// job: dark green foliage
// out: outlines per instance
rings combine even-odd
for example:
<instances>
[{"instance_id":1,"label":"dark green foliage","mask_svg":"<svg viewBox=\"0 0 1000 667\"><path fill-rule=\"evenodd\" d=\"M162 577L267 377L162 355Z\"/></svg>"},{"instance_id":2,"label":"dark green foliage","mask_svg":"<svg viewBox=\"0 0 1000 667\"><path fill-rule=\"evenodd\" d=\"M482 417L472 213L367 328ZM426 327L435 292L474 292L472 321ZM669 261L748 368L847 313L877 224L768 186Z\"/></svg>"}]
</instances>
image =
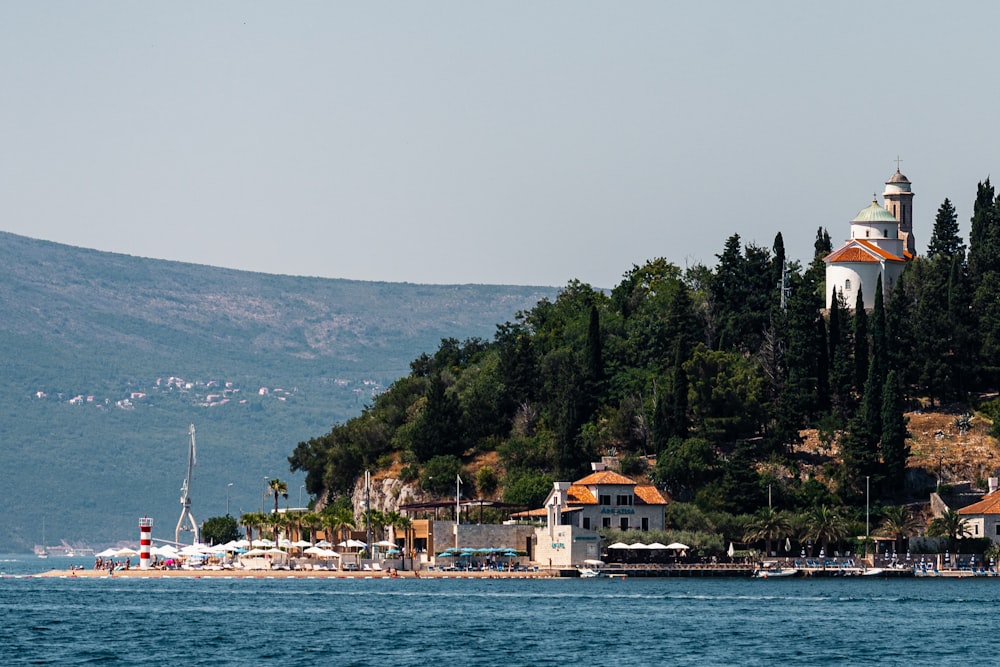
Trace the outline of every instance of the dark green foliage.
<instances>
[{"instance_id":1,"label":"dark green foliage","mask_svg":"<svg viewBox=\"0 0 1000 667\"><path fill-rule=\"evenodd\" d=\"M668 443L667 447L658 457L652 476L656 483L665 489L674 499L689 501L693 499L697 490L710 480L714 479L719 471L718 454L708 441L702 438L691 438L684 440L675 438Z\"/></svg>"},{"instance_id":2,"label":"dark green foliage","mask_svg":"<svg viewBox=\"0 0 1000 667\"><path fill-rule=\"evenodd\" d=\"M445 381L440 373L431 377L424 407L414 426L412 433L412 450L419 460L423 461L438 455L461 455L467 447L462 421L462 412L457 398L449 391Z\"/></svg>"},{"instance_id":3,"label":"dark green foliage","mask_svg":"<svg viewBox=\"0 0 1000 667\"><path fill-rule=\"evenodd\" d=\"M420 479L420 487L437 495L454 496L457 488L457 480L462 468L461 460L457 457L452 455L438 455L427 461L423 468Z\"/></svg>"},{"instance_id":4,"label":"dark green foliage","mask_svg":"<svg viewBox=\"0 0 1000 667\"><path fill-rule=\"evenodd\" d=\"M868 330L868 317L864 306L863 291L859 285L853 315L853 332L852 336L853 346L853 378L855 390L860 392L868 375L870 356Z\"/></svg>"},{"instance_id":5,"label":"dark green foliage","mask_svg":"<svg viewBox=\"0 0 1000 667\"><path fill-rule=\"evenodd\" d=\"M202 543L212 545L220 545L232 541L238 540L242 537L237 519L229 515L208 518L202 525L200 529L200 538Z\"/></svg>"},{"instance_id":6,"label":"dark green foliage","mask_svg":"<svg viewBox=\"0 0 1000 667\"><path fill-rule=\"evenodd\" d=\"M833 409L843 416L849 414L853 405L854 369L852 365L852 355L850 349L850 338L847 331L847 312L842 293L835 291L829 312L828 343L830 366L829 376L830 394L830 402Z\"/></svg>"},{"instance_id":7,"label":"dark green foliage","mask_svg":"<svg viewBox=\"0 0 1000 667\"><path fill-rule=\"evenodd\" d=\"M689 409L692 416L692 428L701 436L713 442L732 442L759 434L762 429L761 396L762 381L756 365L744 356L734 352L713 351L700 344L695 349L690 360L684 364L684 370L689 380Z\"/></svg>"},{"instance_id":8,"label":"dark green foliage","mask_svg":"<svg viewBox=\"0 0 1000 667\"><path fill-rule=\"evenodd\" d=\"M927 258L933 261L941 257L952 258L964 255L965 246L960 236L956 210L947 197L939 208L936 216L932 234L927 251Z\"/></svg>"},{"instance_id":9,"label":"dark green foliage","mask_svg":"<svg viewBox=\"0 0 1000 667\"><path fill-rule=\"evenodd\" d=\"M978 289L987 274L1000 272L1000 209L997 204L993 187L988 179L978 184L971 223L968 263L973 290Z\"/></svg>"},{"instance_id":10,"label":"dark green foliage","mask_svg":"<svg viewBox=\"0 0 1000 667\"><path fill-rule=\"evenodd\" d=\"M532 471L521 471L509 475L504 488L503 501L527 508L540 507L553 487L554 479L548 474Z\"/></svg>"},{"instance_id":11,"label":"dark green foliage","mask_svg":"<svg viewBox=\"0 0 1000 667\"><path fill-rule=\"evenodd\" d=\"M906 418L903 413L903 403L897 374L891 370L887 376L883 392L882 429L880 447L884 469L885 489L889 496L895 496L904 490L906 463L910 453L906 440L907 435Z\"/></svg>"}]
</instances>

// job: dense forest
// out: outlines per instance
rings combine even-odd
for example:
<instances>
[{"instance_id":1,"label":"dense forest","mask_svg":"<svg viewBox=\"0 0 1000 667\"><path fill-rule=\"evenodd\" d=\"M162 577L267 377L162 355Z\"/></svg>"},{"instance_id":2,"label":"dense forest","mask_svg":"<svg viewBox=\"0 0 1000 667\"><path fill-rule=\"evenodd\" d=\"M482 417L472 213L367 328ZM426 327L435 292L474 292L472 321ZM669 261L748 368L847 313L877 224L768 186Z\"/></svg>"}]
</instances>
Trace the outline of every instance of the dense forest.
<instances>
[{"instance_id":1,"label":"dense forest","mask_svg":"<svg viewBox=\"0 0 1000 667\"><path fill-rule=\"evenodd\" d=\"M961 237L955 208L947 198L938 210L926 254L912 259L886 299L878 289L872 311L837 298L829 310L824 303L825 256L832 250L829 232L820 227L809 265L787 259L780 232L770 249L743 243L736 233L727 240L714 267L699 265L683 270L661 258L633 267L609 293L573 280L557 295L498 327L492 341L444 339L435 353L414 359L409 375L396 381L360 415L298 446L290 458L291 469L305 471L308 491L333 501L350 493L363 470L401 466L399 477L439 494L454 493L455 474L490 451L496 464L477 467L472 494L538 507L555 480L577 480L599 456L618 456L623 473L648 477L690 512L746 514L777 508L804 514L837 512L848 518L870 498L882 505L898 505L927 490L908 483L907 411L920 406L959 405L993 414L998 405L979 399L998 386L1000 357L1000 202L988 180L978 185L968 248ZM839 445L840 463L825 484L798 473L789 453L807 427Z\"/></svg>"}]
</instances>

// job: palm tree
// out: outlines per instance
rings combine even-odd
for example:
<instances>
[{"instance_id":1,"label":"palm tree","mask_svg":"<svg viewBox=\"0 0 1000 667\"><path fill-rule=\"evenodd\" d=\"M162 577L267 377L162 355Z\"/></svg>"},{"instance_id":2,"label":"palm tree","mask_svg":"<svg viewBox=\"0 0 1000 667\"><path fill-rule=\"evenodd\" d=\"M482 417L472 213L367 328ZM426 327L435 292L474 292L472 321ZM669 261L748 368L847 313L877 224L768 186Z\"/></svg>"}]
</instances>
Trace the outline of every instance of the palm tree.
<instances>
[{"instance_id":1,"label":"palm tree","mask_svg":"<svg viewBox=\"0 0 1000 667\"><path fill-rule=\"evenodd\" d=\"M254 529L258 529L258 535L260 527L263 525L265 515L255 512L249 512L243 514L240 519L240 523L245 527L247 539L252 542Z\"/></svg>"},{"instance_id":2,"label":"palm tree","mask_svg":"<svg viewBox=\"0 0 1000 667\"><path fill-rule=\"evenodd\" d=\"M948 510L940 517L936 518L931 521L927 534L930 536L945 536L949 538L950 546L954 548L954 543L958 540L971 535L967 520L957 512L952 510Z\"/></svg>"},{"instance_id":3,"label":"palm tree","mask_svg":"<svg viewBox=\"0 0 1000 667\"><path fill-rule=\"evenodd\" d=\"M784 512L775 510L771 507L766 507L759 510L748 522L744 539L749 542L765 541L765 551L767 555L771 555L771 546L772 540L776 540L790 533L790 521Z\"/></svg>"},{"instance_id":4,"label":"palm tree","mask_svg":"<svg viewBox=\"0 0 1000 667\"><path fill-rule=\"evenodd\" d=\"M315 512L305 512L300 518L300 524L310 532L310 540L313 545L315 545L316 530L322 527L323 520L321 515Z\"/></svg>"},{"instance_id":5,"label":"palm tree","mask_svg":"<svg viewBox=\"0 0 1000 667\"><path fill-rule=\"evenodd\" d=\"M273 530L273 541L277 544L279 537L279 530L282 530L288 527L289 523L289 519L285 514L277 513L272 513L265 516L265 523Z\"/></svg>"},{"instance_id":6,"label":"palm tree","mask_svg":"<svg viewBox=\"0 0 1000 667\"><path fill-rule=\"evenodd\" d=\"M346 533L349 538L349 531L356 530L356 524L354 514L350 509L344 508L339 508L333 512L323 514L323 524L324 528L330 531L331 542L335 540L337 535L341 537L343 541L347 539L344 535Z\"/></svg>"},{"instance_id":7,"label":"palm tree","mask_svg":"<svg viewBox=\"0 0 1000 667\"><path fill-rule=\"evenodd\" d=\"M905 506L889 506L884 509L882 523L876 534L894 538L894 552L902 551L902 540L915 533L920 523Z\"/></svg>"},{"instance_id":8,"label":"palm tree","mask_svg":"<svg viewBox=\"0 0 1000 667\"><path fill-rule=\"evenodd\" d=\"M807 513L803 533L803 538L822 544L823 551L829 554L829 542L839 542L847 533L847 526L846 522L836 509L825 505L814 508Z\"/></svg>"},{"instance_id":9,"label":"palm tree","mask_svg":"<svg viewBox=\"0 0 1000 667\"><path fill-rule=\"evenodd\" d=\"M274 496L274 513L278 513L278 499L279 495L287 499L288 497L288 488L287 483L279 479L275 478L268 481L268 486L270 490L268 495Z\"/></svg>"}]
</instances>

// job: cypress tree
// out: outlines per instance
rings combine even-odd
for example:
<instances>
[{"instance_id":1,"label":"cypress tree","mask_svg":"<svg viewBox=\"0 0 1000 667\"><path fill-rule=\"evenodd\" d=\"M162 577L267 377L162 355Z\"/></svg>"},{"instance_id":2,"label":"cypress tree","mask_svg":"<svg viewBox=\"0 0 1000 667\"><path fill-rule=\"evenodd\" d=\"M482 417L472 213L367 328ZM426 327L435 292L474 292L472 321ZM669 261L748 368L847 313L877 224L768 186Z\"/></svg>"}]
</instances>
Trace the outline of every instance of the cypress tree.
<instances>
[{"instance_id":1,"label":"cypress tree","mask_svg":"<svg viewBox=\"0 0 1000 667\"><path fill-rule=\"evenodd\" d=\"M846 416L852 403L853 373L846 329L846 306L844 302L843 294L834 290L831 307L829 311L828 343L830 368L829 377L831 407L842 416Z\"/></svg>"},{"instance_id":2,"label":"cypress tree","mask_svg":"<svg viewBox=\"0 0 1000 667\"><path fill-rule=\"evenodd\" d=\"M860 393L868 375L869 357L868 318L864 305L863 288L859 286L854 312L853 329L854 388Z\"/></svg>"},{"instance_id":3,"label":"cypress tree","mask_svg":"<svg viewBox=\"0 0 1000 667\"><path fill-rule=\"evenodd\" d=\"M905 480L906 466L910 451L906 442L907 432L907 420L903 413L903 402L896 371L889 371L883 388L882 425L880 447L887 491L896 496L903 491Z\"/></svg>"},{"instance_id":4,"label":"cypress tree","mask_svg":"<svg viewBox=\"0 0 1000 667\"><path fill-rule=\"evenodd\" d=\"M977 290L987 273L1000 271L1000 225L998 219L998 209L995 199L994 189L988 177L984 182L978 184L971 225L969 244L969 272L973 290Z\"/></svg>"}]
</instances>

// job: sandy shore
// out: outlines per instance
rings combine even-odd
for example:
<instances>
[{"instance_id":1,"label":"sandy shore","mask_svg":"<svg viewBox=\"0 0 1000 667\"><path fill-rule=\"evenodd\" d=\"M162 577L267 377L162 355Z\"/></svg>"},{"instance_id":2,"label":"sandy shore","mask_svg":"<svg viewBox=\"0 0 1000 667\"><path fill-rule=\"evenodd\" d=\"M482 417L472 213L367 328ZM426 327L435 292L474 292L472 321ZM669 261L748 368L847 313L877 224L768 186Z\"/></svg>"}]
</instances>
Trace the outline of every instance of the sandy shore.
<instances>
[{"instance_id":1,"label":"sandy shore","mask_svg":"<svg viewBox=\"0 0 1000 667\"><path fill-rule=\"evenodd\" d=\"M190 578L235 578L258 579L290 578L303 579L355 578L370 579L376 578L423 579L539 579L559 577L558 571L539 570L535 572L461 571L448 572L444 571L398 571L395 576L385 572L355 571L255 570L144 570L136 569L114 571L113 576L105 570L53 570L33 575L37 577L70 578L167 578L171 577Z\"/></svg>"}]
</instances>

